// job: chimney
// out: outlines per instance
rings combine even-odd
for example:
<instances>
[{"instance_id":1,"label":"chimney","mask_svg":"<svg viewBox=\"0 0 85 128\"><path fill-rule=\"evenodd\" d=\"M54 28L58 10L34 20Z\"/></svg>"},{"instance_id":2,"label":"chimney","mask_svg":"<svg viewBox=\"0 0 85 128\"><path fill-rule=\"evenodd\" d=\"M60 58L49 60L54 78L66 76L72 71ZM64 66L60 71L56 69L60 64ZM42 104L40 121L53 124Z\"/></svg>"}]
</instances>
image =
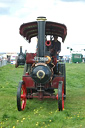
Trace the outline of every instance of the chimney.
<instances>
[{"instance_id":1,"label":"chimney","mask_svg":"<svg viewBox=\"0 0 85 128\"><path fill-rule=\"evenodd\" d=\"M20 53L22 53L22 46L20 46Z\"/></svg>"},{"instance_id":2,"label":"chimney","mask_svg":"<svg viewBox=\"0 0 85 128\"><path fill-rule=\"evenodd\" d=\"M44 57L45 51L45 22L46 24L45 20L46 22L46 17L37 17L38 29L38 56L40 57Z\"/></svg>"}]
</instances>

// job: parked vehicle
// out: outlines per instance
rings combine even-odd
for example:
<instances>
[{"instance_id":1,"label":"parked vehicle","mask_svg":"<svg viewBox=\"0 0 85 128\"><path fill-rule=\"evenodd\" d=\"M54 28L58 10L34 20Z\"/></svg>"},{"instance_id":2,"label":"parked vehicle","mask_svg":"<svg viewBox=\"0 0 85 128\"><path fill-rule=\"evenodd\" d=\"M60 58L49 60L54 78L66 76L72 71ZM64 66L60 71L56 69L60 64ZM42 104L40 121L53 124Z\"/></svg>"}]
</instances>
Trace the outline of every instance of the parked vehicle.
<instances>
[{"instance_id":1,"label":"parked vehicle","mask_svg":"<svg viewBox=\"0 0 85 128\"><path fill-rule=\"evenodd\" d=\"M79 53L75 54L72 54L72 62L75 63L81 63L83 59L83 55L81 54L77 54Z\"/></svg>"}]
</instances>

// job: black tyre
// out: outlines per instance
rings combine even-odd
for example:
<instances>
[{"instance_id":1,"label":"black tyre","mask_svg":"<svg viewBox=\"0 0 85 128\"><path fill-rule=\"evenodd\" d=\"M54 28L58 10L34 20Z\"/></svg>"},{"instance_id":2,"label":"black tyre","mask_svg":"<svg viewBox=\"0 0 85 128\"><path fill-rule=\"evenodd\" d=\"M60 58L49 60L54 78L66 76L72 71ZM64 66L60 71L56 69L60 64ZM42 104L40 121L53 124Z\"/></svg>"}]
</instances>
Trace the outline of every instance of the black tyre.
<instances>
[{"instance_id":1,"label":"black tyre","mask_svg":"<svg viewBox=\"0 0 85 128\"><path fill-rule=\"evenodd\" d=\"M62 83L62 81L60 81L58 87L58 107L59 111L62 111L64 108L64 91Z\"/></svg>"},{"instance_id":2,"label":"black tyre","mask_svg":"<svg viewBox=\"0 0 85 128\"><path fill-rule=\"evenodd\" d=\"M65 63L64 66L64 99L66 99L66 72Z\"/></svg>"},{"instance_id":3,"label":"black tyre","mask_svg":"<svg viewBox=\"0 0 85 128\"><path fill-rule=\"evenodd\" d=\"M66 99L66 72L65 63L59 63L58 66L59 72L60 72L63 77L64 75L64 99Z\"/></svg>"}]
</instances>

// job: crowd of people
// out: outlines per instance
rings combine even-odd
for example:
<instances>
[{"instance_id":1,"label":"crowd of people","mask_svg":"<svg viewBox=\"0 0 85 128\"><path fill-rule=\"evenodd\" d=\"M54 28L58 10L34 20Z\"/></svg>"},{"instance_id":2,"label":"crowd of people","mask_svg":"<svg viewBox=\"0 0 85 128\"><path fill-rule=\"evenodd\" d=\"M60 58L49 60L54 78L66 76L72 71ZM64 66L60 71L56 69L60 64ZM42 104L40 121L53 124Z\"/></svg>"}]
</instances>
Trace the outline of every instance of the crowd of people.
<instances>
[{"instance_id":1,"label":"crowd of people","mask_svg":"<svg viewBox=\"0 0 85 128\"><path fill-rule=\"evenodd\" d=\"M1 67L7 64L7 58L6 58L2 56L0 56L0 67Z\"/></svg>"}]
</instances>

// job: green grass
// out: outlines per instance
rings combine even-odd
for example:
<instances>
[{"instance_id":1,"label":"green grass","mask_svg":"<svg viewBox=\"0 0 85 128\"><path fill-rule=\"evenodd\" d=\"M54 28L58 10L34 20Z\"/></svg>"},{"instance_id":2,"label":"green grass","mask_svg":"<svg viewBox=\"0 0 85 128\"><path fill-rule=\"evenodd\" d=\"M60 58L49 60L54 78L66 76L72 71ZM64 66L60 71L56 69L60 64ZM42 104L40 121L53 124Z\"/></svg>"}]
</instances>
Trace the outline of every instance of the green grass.
<instances>
[{"instance_id":1,"label":"green grass","mask_svg":"<svg viewBox=\"0 0 85 128\"><path fill-rule=\"evenodd\" d=\"M26 109L25 110L20 112L17 110L16 97L18 84L21 79L22 81L23 70L25 70L21 67L15 68L15 66L9 64L3 67L0 67L0 128L85 128L85 64L81 63L82 64L66 64L66 73L67 81L66 79L67 87L67 93L65 103L65 110L61 112L58 111L58 105L57 100L47 99L40 101L38 99L28 100L27 101Z\"/></svg>"}]
</instances>

